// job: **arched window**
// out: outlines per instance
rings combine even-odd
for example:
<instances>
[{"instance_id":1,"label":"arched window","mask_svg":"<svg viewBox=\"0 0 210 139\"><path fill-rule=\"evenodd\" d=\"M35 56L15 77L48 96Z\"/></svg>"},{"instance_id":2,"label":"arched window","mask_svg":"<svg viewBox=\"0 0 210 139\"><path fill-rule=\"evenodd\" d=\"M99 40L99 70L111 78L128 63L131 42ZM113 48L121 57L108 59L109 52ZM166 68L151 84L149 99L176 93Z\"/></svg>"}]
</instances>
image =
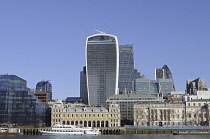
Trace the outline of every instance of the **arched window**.
<instances>
[{"instance_id":1,"label":"arched window","mask_svg":"<svg viewBox=\"0 0 210 139\"><path fill-rule=\"evenodd\" d=\"M82 125L83 125L83 121L80 121L79 124Z\"/></svg>"},{"instance_id":2,"label":"arched window","mask_svg":"<svg viewBox=\"0 0 210 139\"><path fill-rule=\"evenodd\" d=\"M100 127L100 121L97 121L97 127Z\"/></svg>"},{"instance_id":3,"label":"arched window","mask_svg":"<svg viewBox=\"0 0 210 139\"><path fill-rule=\"evenodd\" d=\"M78 125L78 121L75 121L75 125Z\"/></svg>"},{"instance_id":4,"label":"arched window","mask_svg":"<svg viewBox=\"0 0 210 139\"><path fill-rule=\"evenodd\" d=\"M91 121L88 121L88 127L91 127Z\"/></svg>"},{"instance_id":5,"label":"arched window","mask_svg":"<svg viewBox=\"0 0 210 139\"><path fill-rule=\"evenodd\" d=\"M70 123L71 122L67 121L67 125L70 125Z\"/></svg>"},{"instance_id":6,"label":"arched window","mask_svg":"<svg viewBox=\"0 0 210 139\"><path fill-rule=\"evenodd\" d=\"M74 121L71 121L71 125L74 125Z\"/></svg>"},{"instance_id":7,"label":"arched window","mask_svg":"<svg viewBox=\"0 0 210 139\"><path fill-rule=\"evenodd\" d=\"M104 127L104 121L101 121L101 127Z\"/></svg>"},{"instance_id":8,"label":"arched window","mask_svg":"<svg viewBox=\"0 0 210 139\"><path fill-rule=\"evenodd\" d=\"M84 127L87 127L87 121L84 121Z\"/></svg>"},{"instance_id":9,"label":"arched window","mask_svg":"<svg viewBox=\"0 0 210 139\"><path fill-rule=\"evenodd\" d=\"M94 120L92 124L94 128L95 126L96 128L96 122Z\"/></svg>"},{"instance_id":10,"label":"arched window","mask_svg":"<svg viewBox=\"0 0 210 139\"><path fill-rule=\"evenodd\" d=\"M106 123L105 127L109 127L109 122L107 120Z\"/></svg>"}]
</instances>

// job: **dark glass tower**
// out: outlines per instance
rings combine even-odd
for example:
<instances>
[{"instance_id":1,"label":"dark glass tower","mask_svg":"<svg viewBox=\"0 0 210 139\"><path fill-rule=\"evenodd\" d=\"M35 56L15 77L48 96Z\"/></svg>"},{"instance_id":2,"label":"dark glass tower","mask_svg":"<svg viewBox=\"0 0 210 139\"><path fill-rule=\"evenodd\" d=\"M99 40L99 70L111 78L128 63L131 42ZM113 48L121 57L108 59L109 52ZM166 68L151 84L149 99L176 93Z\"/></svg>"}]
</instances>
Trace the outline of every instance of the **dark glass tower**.
<instances>
[{"instance_id":1,"label":"dark glass tower","mask_svg":"<svg viewBox=\"0 0 210 139\"><path fill-rule=\"evenodd\" d=\"M104 34L97 34L87 38L86 45L86 64L87 84L88 100L88 104L91 105L105 105L106 103L107 98L113 95L118 93L118 87L119 65L119 50L117 37L112 35Z\"/></svg>"},{"instance_id":2,"label":"dark glass tower","mask_svg":"<svg viewBox=\"0 0 210 139\"><path fill-rule=\"evenodd\" d=\"M45 118L45 105L40 101L29 91L30 89L26 87L26 81L23 79L15 75L0 75L0 123L8 124L8 125L12 124L19 125L28 125L42 123L46 123Z\"/></svg>"},{"instance_id":3,"label":"dark glass tower","mask_svg":"<svg viewBox=\"0 0 210 139\"><path fill-rule=\"evenodd\" d=\"M133 46L131 45L119 45L119 84L118 82L119 92L120 94L124 94L126 90L127 91L133 91L132 83L134 80L134 63L133 50Z\"/></svg>"},{"instance_id":4,"label":"dark glass tower","mask_svg":"<svg viewBox=\"0 0 210 139\"><path fill-rule=\"evenodd\" d=\"M87 81L86 70L86 66L84 66L83 69L84 70L80 72L80 98L81 98L83 103L88 105L88 100L87 85Z\"/></svg>"},{"instance_id":5,"label":"dark glass tower","mask_svg":"<svg viewBox=\"0 0 210 139\"><path fill-rule=\"evenodd\" d=\"M41 81L37 83L36 87L36 91L41 91L49 93L48 94L48 100L52 100L52 86L50 82L48 81Z\"/></svg>"}]
</instances>

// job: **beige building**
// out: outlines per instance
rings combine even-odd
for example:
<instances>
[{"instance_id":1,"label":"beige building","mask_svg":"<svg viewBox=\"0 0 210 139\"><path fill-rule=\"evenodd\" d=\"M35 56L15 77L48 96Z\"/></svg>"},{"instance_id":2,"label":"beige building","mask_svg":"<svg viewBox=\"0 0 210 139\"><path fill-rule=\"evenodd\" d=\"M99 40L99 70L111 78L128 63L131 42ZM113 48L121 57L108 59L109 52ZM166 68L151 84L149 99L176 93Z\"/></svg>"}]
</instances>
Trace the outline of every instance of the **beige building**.
<instances>
[{"instance_id":1,"label":"beige building","mask_svg":"<svg viewBox=\"0 0 210 139\"><path fill-rule=\"evenodd\" d=\"M110 104L108 108L102 107L93 107L75 104L76 105L70 104L65 104L61 101L59 101L52 105L51 121L51 125L56 124L78 125L81 125L85 127L119 127L120 125L120 117L121 119L120 112L120 108L118 104Z\"/></svg>"},{"instance_id":2,"label":"beige building","mask_svg":"<svg viewBox=\"0 0 210 139\"><path fill-rule=\"evenodd\" d=\"M139 126L202 126L209 125L209 110L208 105L210 104L210 100L191 100L193 101L186 102L182 102L166 103L168 102L160 103L156 103L138 104L134 105L134 125Z\"/></svg>"}]
</instances>

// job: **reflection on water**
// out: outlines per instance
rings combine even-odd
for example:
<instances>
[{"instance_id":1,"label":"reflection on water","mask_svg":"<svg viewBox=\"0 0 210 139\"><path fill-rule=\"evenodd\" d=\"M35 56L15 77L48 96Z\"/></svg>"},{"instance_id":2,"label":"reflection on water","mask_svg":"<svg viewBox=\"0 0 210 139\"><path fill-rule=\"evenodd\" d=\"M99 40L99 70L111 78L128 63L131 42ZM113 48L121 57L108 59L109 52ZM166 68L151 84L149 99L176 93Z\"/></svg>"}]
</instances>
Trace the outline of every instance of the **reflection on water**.
<instances>
[{"instance_id":1,"label":"reflection on water","mask_svg":"<svg viewBox=\"0 0 210 139\"><path fill-rule=\"evenodd\" d=\"M10 135L4 136L6 135L0 135L0 139L108 139L106 138L115 139L148 139L190 139L198 139L200 138L205 139L209 139L210 137L210 135L181 135L163 134L154 134L150 135L144 134L141 134L137 135L111 135L93 136L37 136L19 135Z\"/></svg>"}]
</instances>

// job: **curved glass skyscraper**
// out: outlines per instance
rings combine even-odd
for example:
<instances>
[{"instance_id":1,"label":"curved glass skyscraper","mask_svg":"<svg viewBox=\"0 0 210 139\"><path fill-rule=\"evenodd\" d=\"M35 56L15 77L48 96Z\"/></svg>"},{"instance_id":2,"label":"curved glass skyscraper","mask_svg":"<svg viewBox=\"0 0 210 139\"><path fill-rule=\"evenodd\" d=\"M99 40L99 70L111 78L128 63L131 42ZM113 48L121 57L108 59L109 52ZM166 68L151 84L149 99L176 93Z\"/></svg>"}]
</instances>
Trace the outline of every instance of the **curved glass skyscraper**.
<instances>
[{"instance_id":1,"label":"curved glass skyscraper","mask_svg":"<svg viewBox=\"0 0 210 139\"><path fill-rule=\"evenodd\" d=\"M105 105L106 101L106 99L112 95L117 94L118 92L118 87L119 65L119 50L117 37L112 35L104 34L95 34L97 35L90 36L87 38L86 45L86 67L87 81L88 103L90 105Z\"/></svg>"}]
</instances>

